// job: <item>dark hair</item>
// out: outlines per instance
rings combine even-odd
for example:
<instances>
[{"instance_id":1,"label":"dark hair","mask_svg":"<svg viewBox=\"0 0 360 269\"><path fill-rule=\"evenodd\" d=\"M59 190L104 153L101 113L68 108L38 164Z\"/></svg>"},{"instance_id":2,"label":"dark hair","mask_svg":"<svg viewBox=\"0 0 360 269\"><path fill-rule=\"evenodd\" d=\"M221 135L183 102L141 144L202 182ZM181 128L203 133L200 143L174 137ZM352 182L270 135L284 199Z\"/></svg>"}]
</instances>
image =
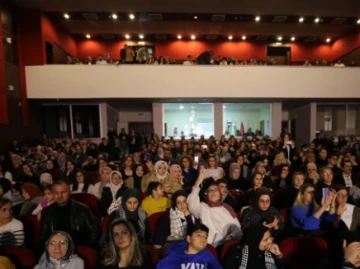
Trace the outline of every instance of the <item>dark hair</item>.
<instances>
[{"instance_id":1,"label":"dark hair","mask_svg":"<svg viewBox=\"0 0 360 269\"><path fill-rule=\"evenodd\" d=\"M149 183L147 189L147 193L151 195L152 195L152 192L156 190L157 190L158 187L163 185L162 184L162 183L155 181L153 181Z\"/></svg>"},{"instance_id":2,"label":"dark hair","mask_svg":"<svg viewBox=\"0 0 360 269\"><path fill-rule=\"evenodd\" d=\"M11 200L7 199L9 198L4 197L0 197L0 208L1 208L5 205L10 203L11 204L12 204Z\"/></svg>"},{"instance_id":3,"label":"dark hair","mask_svg":"<svg viewBox=\"0 0 360 269\"><path fill-rule=\"evenodd\" d=\"M81 173L84 178L84 186L82 192L83 193L87 193L89 185L89 180L85 171L80 169L78 170L76 170L74 174L75 174L75 180L76 178L77 173ZM74 191L78 190L79 186L78 182L77 181L76 179L75 182L74 181L72 191Z\"/></svg>"},{"instance_id":4,"label":"dark hair","mask_svg":"<svg viewBox=\"0 0 360 269\"><path fill-rule=\"evenodd\" d=\"M52 184L48 184L43 187L43 191L44 193L47 189L48 190L52 192Z\"/></svg>"},{"instance_id":5,"label":"dark hair","mask_svg":"<svg viewBox=\"0 0 360 269\"><path fill-rule=\"evenodd\" d=\"M256 176L257 175L261 175L262 179L263 177L264 176L260 173L256 172L252 175L251 179L251 183L254 184L254 180Z\"/></svg>"},{"instance_id":6,"label":"dark hair","mask_svg":"<svg viewBox=\"0 0 360 269\"><path fill-rule=\"evenodd\" d=\"M347 188L345 187L347 186L341 185L336 185L334 188L336 192L343 190L346 190L348 192Z\"/></svg>"},{"instance_id":7,"label":"dark hair","mask_svg":"<svg viewBox=\"0 0 360 269\"><path fill-rule=\"evenodd\" d=\"M187 232L187 236L192 236L192 234L198 231L202 231L207 233L207 234L209 233L209 229L206 225L199 223L195 223L195 224L188 226Z\"/></svg>"},{"instance_id":8,"label":"dark hair","mask_svg":"<svg viewBox=\"0 0 360 269\"><path fill-rule=\"evenodd\" d=\"M270 201L272 201L272 194L269 188L265 187L260 187L255 190L255 194L256 198L254 202L256 206L261 196L266 195L268 195L270 197Z\"/></svg>"},{"instance_id":9,"label":"dark hair","mask_svg":"<svg viewBox=\"0 0 360 269\"><path fill-rule=\"evenodd\" d=\"M350 162L352 166L352 164L351 160L347 159L344 160L344 158L341 163L341 167L344 168L345 163L349 162L349 164Z\"/></svg>"},{"instance_id":10,"label":"dark hair","mask_svg":"<svg viewBox=\"0 0 360 269\"><path fill-rule=\"evenodd\" d=\"M64 179L60 179L55 181L54 181L52 185L52 186L56 185L60 185L64 184L68 186L69 186L68 182Z\"/></svg>"},{"instance_id":11,"label":"dark hair","mask_svg":"<svg viewBox=\"0 0 360 269\"><path fill-rule=\"evenodd\" d=\"M215 182L216 184L216 185L220 186L218 185L222 184L226 184L227 185L228 184L227 180L223 179L220 179Z\"/></svg>"},{"instance_id":12,"label":"dark hair","mask_svg":"<svg viewBox=\"0 0 360 269\"><path fill-rule=\"evenodd\" d=\"M327 159L330 159L335 156L336 157L337 157L339 156L335 153L331 153L327 155Z\"/></svg>"}]
</instances>

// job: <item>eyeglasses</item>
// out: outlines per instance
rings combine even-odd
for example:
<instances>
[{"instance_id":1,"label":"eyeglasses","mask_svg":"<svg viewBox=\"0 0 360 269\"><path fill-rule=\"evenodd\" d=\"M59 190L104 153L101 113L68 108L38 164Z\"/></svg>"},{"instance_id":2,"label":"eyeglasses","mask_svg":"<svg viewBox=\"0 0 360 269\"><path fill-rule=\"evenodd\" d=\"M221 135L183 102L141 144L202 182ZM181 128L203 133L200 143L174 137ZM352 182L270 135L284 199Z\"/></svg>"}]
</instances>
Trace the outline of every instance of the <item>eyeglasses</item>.
<instances>
[{"instance_id":1,"label":"eyeglasses","mask_svg":"<svg viewBox=\"0 0 360 269\"><path fill-rule=\"evenodd\" d=\"M328 176L332 175L332 173L323 173L324 176Z\"/></svg>"},{"instance_id":2,"label":"eyeglasses","mask_svg":"<svg viewBox=\"0 0 360 269\"><path fill-rule=\"evenodd\" d=\"M65 240L57 241L53 240L55 241L50 241L50 246L66 246L67 244Z\"/></svg>"}]
</instances>

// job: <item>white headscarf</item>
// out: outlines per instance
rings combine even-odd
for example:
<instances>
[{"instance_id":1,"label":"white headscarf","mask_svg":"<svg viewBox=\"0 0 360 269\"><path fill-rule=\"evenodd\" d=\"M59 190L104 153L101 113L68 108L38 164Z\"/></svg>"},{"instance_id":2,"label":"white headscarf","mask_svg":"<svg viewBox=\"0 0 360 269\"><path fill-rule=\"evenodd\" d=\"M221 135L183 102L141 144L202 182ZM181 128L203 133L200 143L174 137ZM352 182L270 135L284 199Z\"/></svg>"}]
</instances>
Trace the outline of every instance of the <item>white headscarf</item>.
<instances>
[{"instance_id":1,"label":"white headscarf","mask_svg":"<svg viewBox=\"0 0 360 269\"><path fill-rule=\"evenodd\" d=\"M168 175L168 166L166 162L164 161L157 161L155 164L155 172L156 178L160 180L164 180ZM161 165L165 165L166 172L165 175L159 175L158 170L160 166Z\"/></svg>"},{"instance_id":2,"label":"white headscarf","mask_svg":"<svg viewBox=\"0 0 360 269\"><path fill-rule=\"evenodd\" d=\"M123 183L123 181L121 173L118 171L114 171L110 173L110 181L108 185L112 193L113 199L116 200L116 195L118 190L122 187ZM121 179L121 183L118 185L114 185L112 181L113 177L114 174L118 174Z\"/></svg>"}]
</instances>

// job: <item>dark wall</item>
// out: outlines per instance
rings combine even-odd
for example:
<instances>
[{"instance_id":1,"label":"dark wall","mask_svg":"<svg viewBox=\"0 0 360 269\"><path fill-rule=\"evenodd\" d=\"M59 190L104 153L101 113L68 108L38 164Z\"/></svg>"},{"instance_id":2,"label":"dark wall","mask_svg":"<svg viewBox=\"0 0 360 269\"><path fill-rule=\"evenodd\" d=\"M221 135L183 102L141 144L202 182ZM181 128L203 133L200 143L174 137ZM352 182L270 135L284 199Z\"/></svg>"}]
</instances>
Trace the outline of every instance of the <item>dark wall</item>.
<instances>
[{"instance_id":1,"label":"dark wall","mask_svg":"<svg viewBox=\"0 0 360 269\"><path fill-rule=\"evenodd\" d=\"M350 65L352 61L355 61L356 65L359 66L360 66L360 47L347 54L341 58L345 65L348 66Z\"/></svg>"}]
</instances>

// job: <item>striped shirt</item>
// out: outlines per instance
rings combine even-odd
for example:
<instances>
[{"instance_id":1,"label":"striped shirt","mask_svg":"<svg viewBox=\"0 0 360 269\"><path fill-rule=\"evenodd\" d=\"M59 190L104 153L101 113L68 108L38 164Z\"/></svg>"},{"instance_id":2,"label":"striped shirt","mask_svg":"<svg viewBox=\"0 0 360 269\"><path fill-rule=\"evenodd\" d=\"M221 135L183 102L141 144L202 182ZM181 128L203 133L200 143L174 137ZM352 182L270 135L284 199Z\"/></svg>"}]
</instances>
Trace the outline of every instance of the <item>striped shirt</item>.
<instances>
[{"instance_id":1,"label":"striped shirt","mask_svg":"<svg viewBox=\"0 0 360 269\"><path fill-rule=\"evenodd\" d=\"M9 246L20 247L24 246L24 236L25 238L23 224L18 220L13 218L10 222L0 227L0 247L7 247Z\"/></svg>"}]
</instances>

